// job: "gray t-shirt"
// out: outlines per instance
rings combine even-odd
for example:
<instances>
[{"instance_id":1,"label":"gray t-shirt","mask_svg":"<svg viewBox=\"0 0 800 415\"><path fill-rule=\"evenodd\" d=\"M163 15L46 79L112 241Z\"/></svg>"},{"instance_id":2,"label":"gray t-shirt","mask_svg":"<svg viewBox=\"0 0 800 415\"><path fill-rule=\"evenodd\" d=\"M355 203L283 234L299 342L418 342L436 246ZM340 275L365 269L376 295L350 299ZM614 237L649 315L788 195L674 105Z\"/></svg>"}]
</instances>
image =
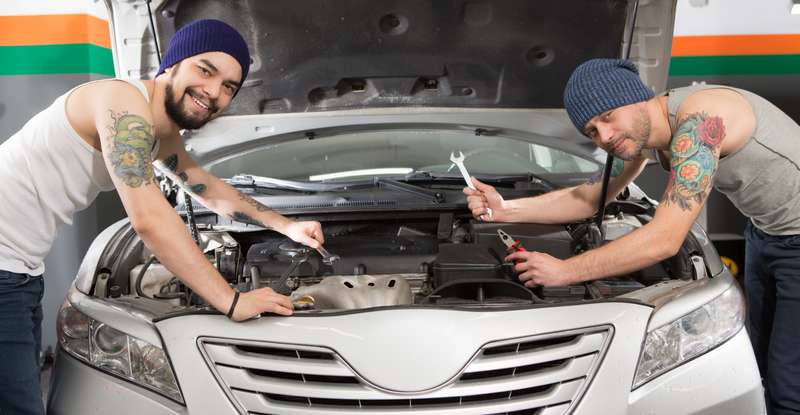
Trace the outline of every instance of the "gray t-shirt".
<instances>
[{"instance_id":1,"label":"gray t-shirt","mask_svg":"<svg viewBox=\"0 0 800 415\"><path fill-rule=\"evenodd\" d=\"M761 97L748 91L720 85L696 85L688 87L673 89L668 92L669 121L673 132L676 127L676 115L681 104L692 93L706 89L725 88L741 94L752 106L756 119L756 126L753 136L736 152L721 156L714 182L715 188L725 195L759 229L771 235L789 235L800 234L800 168L800 126L773 104Z\"/></svg>"}]
</instances>

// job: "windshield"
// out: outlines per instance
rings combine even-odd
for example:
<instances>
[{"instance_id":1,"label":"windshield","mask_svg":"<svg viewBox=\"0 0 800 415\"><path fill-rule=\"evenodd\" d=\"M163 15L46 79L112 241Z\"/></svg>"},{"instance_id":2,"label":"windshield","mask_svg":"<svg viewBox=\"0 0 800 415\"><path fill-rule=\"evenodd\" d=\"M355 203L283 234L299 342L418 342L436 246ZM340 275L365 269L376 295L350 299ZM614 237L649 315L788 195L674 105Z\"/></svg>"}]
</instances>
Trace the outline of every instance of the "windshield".
<instances>
[{"instance_id":1,"label":"windshield","mask_svg":"<svg viewBox=\"0 0 800 415\"><path fill-rule=\"evenodd\" d=\"M262 147L208 165L209 170L219 177L232 177L238 174L247 174L281 179L310 181L360 178L374 176L394 176L423 171L442 174L460 174L450 159L451 152L464 154L464 164L471 175L486 175L533 174L545 177L549 174L567 174L594 173L600 169L596 162L553 148L503 136L476 135L472 130L454 130L388 129L383 130L358 131L315 138L314 140L302 139L268 144Z\"/></svg>"}]
</instances>

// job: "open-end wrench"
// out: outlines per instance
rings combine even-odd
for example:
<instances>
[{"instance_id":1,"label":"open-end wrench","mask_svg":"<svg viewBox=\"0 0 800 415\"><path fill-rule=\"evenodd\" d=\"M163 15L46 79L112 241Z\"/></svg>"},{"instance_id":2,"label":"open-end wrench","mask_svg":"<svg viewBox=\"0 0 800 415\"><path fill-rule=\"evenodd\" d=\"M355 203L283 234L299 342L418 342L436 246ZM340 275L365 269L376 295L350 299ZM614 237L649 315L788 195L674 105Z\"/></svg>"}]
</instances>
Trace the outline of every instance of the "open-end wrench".
<instances>
[{"instance_id":1,"label":"open-end wrench","mask_svg":"<svg viewBox=\"0 0 800 415\"><path fill-rule=\"evenodd\" d=\"M331 265L336 261L337 261L341 258L337 255L332 254L328 251L322 246L320 246L320 247L316 249L321 256L322 258L323 263L328 264L326 265Z\"/></svg>"},{"instance_id":2,"label":"open-end wrench","mask_svg":"<svg viewBox=\"0 0 800 415\"><path fill-rule=\"evenodd\" d=\"M450 161L456 165L461 173L468 187L473 190L477 190L473 183L469 174L466 169L463 162L465 157L461 151L459 151L456 157L455 152L451 152ZM492 209L487 207L487 213L490 220L492 217ZM481 215L482 220L484 215Z\"/></svg>"},{"instance_id":3,"label":"open-end wrench","mask_svg":"<svg viewBox=\"0 0 800 415\"><path fill-rule=\"evenodd\" d=\"M271 287L275 292L284 295L290 295L293 290L289 283L293 272L297 269L300 264L307 261L308 248L303 247L303 249L299 249L290 254L291 259L291 263L278 280L272 281Z\"/></svg>"}]
</instances>

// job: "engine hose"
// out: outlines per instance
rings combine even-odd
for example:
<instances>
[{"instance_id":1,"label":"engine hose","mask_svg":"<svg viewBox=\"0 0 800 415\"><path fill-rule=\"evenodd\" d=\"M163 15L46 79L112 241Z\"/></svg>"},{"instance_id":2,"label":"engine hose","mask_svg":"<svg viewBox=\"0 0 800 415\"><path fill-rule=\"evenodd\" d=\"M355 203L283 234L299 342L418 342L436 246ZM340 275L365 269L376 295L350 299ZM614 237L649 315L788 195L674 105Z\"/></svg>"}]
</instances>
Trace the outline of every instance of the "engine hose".
<instances>
[{"instance_id":1,"label":"engine hose","mask_svg":"<svg viewBox=\"0 0 800 415\"><path fill-rule=\"evenodd\" d=\"M150 266L155 261L156 257L153 255L151 255L140 270L138 274L135 282L135 286L136 294L141 297L146 297L142 290L142 281L145 274L147 270Z\"/></svg>"}]
</instances>

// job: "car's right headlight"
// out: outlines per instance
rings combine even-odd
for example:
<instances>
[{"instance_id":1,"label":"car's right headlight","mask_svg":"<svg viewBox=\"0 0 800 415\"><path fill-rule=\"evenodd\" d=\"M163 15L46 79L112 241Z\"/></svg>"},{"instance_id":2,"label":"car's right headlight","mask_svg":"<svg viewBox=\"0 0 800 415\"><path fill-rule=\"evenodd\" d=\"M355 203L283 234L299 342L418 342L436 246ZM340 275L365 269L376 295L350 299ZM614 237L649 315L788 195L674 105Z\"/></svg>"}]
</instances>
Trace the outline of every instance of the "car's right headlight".
<instances>
[{"instance_id":1,"label":"car's right headlight","mask_svg":"<svg viewBox=\"0 0 800 415\"><path fill-rule=\"evenodd\" d=\"M644 342L633 383L634 389L670 370L690 360L707 352L728 340L742 329L745 317L745 309L743 296L737 285L733 285L714 299L695 310L669 323L649 332Z\"/></svg>"},{"instance_id":2,"label":"car's right headlight","mask_svg":"<svg viewBox=\"0 0 800 415\"><path fill-rule=\"evenodd\" d=\"M57 326L59 343L67 353L92 366L128 380L182 403L183 399L170 364L162 348L118 330L100 321L93 319L82 313L66 301L59 312Z\"/></svg>"}]
</instances>

